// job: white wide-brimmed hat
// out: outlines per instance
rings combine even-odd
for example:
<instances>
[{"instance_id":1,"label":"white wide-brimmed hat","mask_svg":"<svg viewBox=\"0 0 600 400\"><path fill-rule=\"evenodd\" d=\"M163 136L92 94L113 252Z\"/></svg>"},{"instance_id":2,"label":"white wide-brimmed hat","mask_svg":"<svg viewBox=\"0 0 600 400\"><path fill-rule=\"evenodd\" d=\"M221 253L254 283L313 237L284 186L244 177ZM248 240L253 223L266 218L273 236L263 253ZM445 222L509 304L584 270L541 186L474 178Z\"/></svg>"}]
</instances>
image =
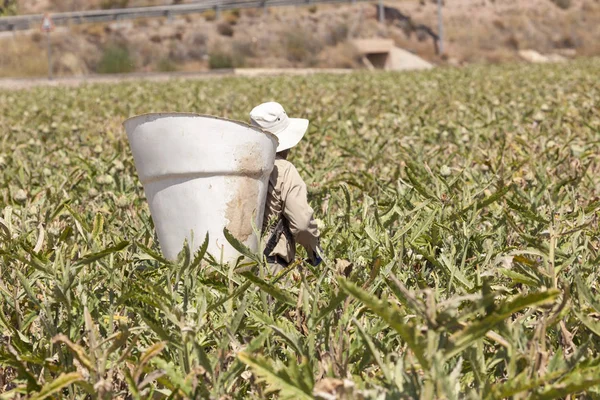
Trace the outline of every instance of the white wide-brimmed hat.
<instances>
[{"instance_id":1,"label":"white wide-brimmed hat","mask_svg":"<svg viewBox=\"0 0 600 400\"><path fill-rule=\"evenodd\" d=\"M278 152L286 150L296 146L305 134L309 125L309 121L305 119L289 118L284 109L279 103L273 102L267 102L256 107L250 112L251 124L263 130L273 134L278 137L279 143L276 151Z\"/></svg>"}]
</instances>

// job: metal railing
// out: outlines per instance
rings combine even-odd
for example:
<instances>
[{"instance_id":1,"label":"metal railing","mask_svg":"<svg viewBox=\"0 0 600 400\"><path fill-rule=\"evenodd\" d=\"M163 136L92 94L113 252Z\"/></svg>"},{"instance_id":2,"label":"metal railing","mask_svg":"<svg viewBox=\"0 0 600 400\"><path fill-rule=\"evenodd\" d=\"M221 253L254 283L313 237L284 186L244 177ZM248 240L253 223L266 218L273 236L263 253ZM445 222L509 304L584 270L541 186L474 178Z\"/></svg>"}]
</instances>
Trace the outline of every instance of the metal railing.
<instances>
[{"instance_id":1,"label":"metal railing","mask_svg":"<svg viewBox=\"0 0 600 400\"><path fill-rule=\"evenodd\" d=\"M52 22L58 26L98 22L106 22L130 19L160 17L169 17L179 15L201 13L208 10L216 11L246 8L264 8L280 6L302 6L326 3L344 3L367 2L375 0L205 0L195 3L165 6L141 7L134 8L114 9L56 13L51 14ZM39 28L44 18L43 14L25 15L0 18L0 31L5 31L35 29Z\"/></svg>"}]
</instances>

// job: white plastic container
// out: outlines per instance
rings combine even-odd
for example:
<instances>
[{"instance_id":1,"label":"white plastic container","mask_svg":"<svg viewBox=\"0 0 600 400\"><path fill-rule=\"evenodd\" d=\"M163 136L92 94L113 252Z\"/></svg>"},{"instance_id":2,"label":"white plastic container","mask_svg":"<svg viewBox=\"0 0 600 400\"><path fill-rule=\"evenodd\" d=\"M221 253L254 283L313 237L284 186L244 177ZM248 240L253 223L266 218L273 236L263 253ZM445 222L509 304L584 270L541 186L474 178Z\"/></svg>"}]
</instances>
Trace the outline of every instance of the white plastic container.
<instances>
[{"instance_id":1,"label":"white plastic container","mask_svg":"<svg viewBox=\"0 0 600 400\"><path fill-rule=\"evenodd\" d=\"M185 113L157 113L133 117L124 122L139 178L144 188L162 251L166 259L175 259L181 250L186 238L192 250L196 250L203 242L208 231L209 237L208 252L218 260L225 262L235 261L240 255L224 238L223 231L225 227L239 240L253 250L257 250L258 242L251 223L260 229L263 217L269 177L274 165L275 152L278 144L275 136L240 122L209 116Z\"/></svg>"}]
</instances>

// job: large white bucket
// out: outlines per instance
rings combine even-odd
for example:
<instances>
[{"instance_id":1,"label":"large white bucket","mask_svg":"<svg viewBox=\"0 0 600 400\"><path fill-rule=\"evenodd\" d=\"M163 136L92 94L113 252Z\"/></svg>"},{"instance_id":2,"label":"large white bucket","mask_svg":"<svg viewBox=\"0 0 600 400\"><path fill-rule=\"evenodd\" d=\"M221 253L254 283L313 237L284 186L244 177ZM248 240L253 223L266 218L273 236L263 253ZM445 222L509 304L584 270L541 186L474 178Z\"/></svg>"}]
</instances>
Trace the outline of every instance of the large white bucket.
<instances>
[{"instance_id":1,"label":"large white bucket","mask_svg":"<svg viewBox=\"0 0 600 400\"><path fill-rule=\"evenodd\" d=\"M225 227L239 240L254 251L258 246L258 239L254 233L252 222L260 229L263 217L269 177L273 168L276 149L278 144L276 137L243 123L210 116L184 113L159 113L142 115L128 119L124 123L140 181L143 185L162 251L166 259L175 259L181 250L186 238L193 251L203 244L207 231L210 237L208 251L219 261L223 255L223 262L235 261L240 255L226 240L222 232Z\"/></svg>"}]
</instances>

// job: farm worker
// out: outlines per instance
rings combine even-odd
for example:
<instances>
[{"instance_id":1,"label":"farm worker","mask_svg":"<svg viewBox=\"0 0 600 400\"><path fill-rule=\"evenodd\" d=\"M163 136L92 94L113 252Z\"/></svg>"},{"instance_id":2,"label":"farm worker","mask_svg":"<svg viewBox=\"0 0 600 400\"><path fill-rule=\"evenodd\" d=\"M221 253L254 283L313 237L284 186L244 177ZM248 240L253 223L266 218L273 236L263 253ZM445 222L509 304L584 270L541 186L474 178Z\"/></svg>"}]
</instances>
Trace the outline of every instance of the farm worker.
<instances>
[{"instance_id":1,"label":"farm worker","mask_svg":"<svg viewBox=\"0 0 600 400\"><path fill-rule=\"evenodd\" d=\"M274 265L277 269L286 267L294 261L296 253L296 241L306 249L310 265L317 266L321 262L319 242L319 232L313 216L313 209L309 206L307 198L307 187L294 165L287 160L290 149L298 144L307 131L309 120L289 118L281 104L274 102L268 102L255 107L250 113L251 124L278 137L279 143L276 152L276 157L273 170L270 176L263 225L263 231L267 239L264 252L269 264Z\"/></svg>"}]
</instances>

